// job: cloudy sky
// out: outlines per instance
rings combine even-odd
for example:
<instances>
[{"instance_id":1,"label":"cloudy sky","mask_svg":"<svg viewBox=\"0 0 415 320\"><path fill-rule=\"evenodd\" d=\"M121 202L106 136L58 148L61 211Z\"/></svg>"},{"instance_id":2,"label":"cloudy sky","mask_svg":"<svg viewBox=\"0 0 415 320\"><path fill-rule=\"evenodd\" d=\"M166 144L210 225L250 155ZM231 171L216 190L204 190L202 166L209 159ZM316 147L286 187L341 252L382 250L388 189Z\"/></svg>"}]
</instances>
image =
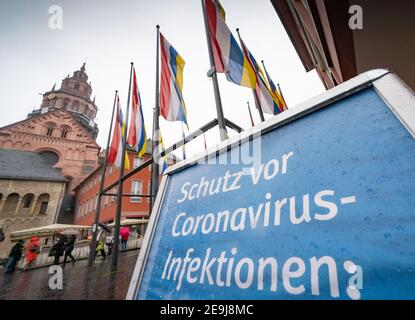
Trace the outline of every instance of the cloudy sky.
<instances>
[{"instance_id":1,"label":"cloudy sky","mask_svg":"<svg viewBox=\"0 0 415 320\"><path fill-rule=\"evenodd\" d=\"M162 33L186 61L184 73L184 96L187 107L190 130L194 130L216 117L212 84L206 73L209 68L209 61L200 0L87 0L36 0L0 0L0 78L1 110L0 127L24 119L31 110L39 108L42 93L51 89L54 83L59 87L62 79L76 70L86 61L86 69L99 108L97 120L100 131L97 141L101 146L105 146L111 112L114 90L118 88L123 108L126 104L130 61L135 64L147 128L147 136L151 136L152 112L155 102L155 77L156 25L160 24ZM221 0L227 15L227 22L232 31L239 27L244 41L258 61L264 60L275 83L280 82L288 105L292 107L324 91L323 86L315 71L306 73L276 13L269 0ZM225 117L246 128L250 126L246 102L253 104L252 90L227 82L224 75L218 75ZM166 122L161 118L160 124L166 147L181 138L181 123ZM60 5L63 10L63 30L51 30L48 25L50 15L48 11L51 5ZM211 130L207 136L207 142L210 147L219 141L219 131ZM204 144L199 140L189 144L189 152L201 152ZM259 115L253 109L255 122L259 122Z\"/></svg>"}]
</instances>

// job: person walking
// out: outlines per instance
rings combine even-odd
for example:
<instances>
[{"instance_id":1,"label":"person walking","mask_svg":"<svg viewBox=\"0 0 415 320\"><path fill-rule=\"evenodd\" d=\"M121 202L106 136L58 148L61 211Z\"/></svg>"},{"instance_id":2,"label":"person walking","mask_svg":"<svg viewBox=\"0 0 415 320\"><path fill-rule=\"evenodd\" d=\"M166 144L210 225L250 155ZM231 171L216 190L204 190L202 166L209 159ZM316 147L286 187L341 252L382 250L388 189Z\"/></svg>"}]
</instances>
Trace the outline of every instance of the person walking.
<instances>
[{"instance_id":1,"label":"person walking","mask_svg":"<svg viewBox=\"0 0 415 320\"><path fill-rule=\"evenodd\" d=\"M121 241L121 251L126 251L127 249L127 245L130 234L130 231L128 227L123 227L120 229Z\"/></svg>"},{"instance_id":2,"label":"person walking","mask_svg":"<svg viewBox=\"0 0 415 320\"><path fill-rule=\"evenodd\" d=\"M100 239L97 244L95 252L94 259L94 261L96 257L98 253L99 252L100 252L103 258L106 259L106 255L105 251L104 242L102 239Z\"/></svg>"},{"instance_id":3,"label":"person walking","mask_svg":"<svg viewBox=\"0 0 415 320\"><path fill-rule=\"evenodd\" d=\"M59 265L59 261L61 256L63 256L63 254L65 246L66 237L60 237L56 243L52 246L51 251L51 252L54 257L54 261L53 265Z\"/></svg>"},{"instance_id":4,"label":"person walking","mask_svg":"<svg viewBox=\"0 0 415 320\"><path fill-rule=\"evenodd\" d=\"M64 254L64 258L63 267L65 267L68 256L72 261L74 263L76 261L72 254L72 252L74 249L76 239L76 235L72 235L69 240L65 245Z\"/></svg>"},{"instance_id":5,"label":"person walking","mask_svg":"<svg viewBox=\"0 0 415 320\"><path fill-rule=\"evenodd\" d=\"M106 244L108 252L108 256L110 256L112 252L114 240L113 241L113 236L108 236L106 239Z\"/></svg>"},{"instance_id":6,"label":"person walking","mask_svg":"<svg viewBox=\"0 0 415 320\"><path fill-rule=\"evenodd\" d=\"M23 271L26 271L31 264L35 261L38 255L40 246L39 243L39 238L35 236L30 239L28 246L27 244L27 246L25 255L25 259L23 267Z\"/></svg>"},{"instance_id":7,"label":"person walking","mask_svg":"<svg viewBox=\"0 0 415 320\"><path fill-rule=\"evenodd\" d=\"M21 258L22 254L24 241L23 240L19 240L12 248L9 254L8 260L5 267L5 273L7 274L11 274L15 271L15 267L17 263Z\"/></svg>"}]
</instances>

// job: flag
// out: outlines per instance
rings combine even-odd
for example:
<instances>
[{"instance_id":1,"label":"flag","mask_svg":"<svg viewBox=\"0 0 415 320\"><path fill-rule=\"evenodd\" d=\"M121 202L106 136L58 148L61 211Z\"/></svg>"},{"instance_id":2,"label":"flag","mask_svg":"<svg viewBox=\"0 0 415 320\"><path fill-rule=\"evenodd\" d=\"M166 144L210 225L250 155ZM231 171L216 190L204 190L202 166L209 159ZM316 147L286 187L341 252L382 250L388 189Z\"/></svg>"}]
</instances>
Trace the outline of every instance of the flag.
<instances>
[{"instance_id":1,"label":"flag","mask_svg":"<svg viewBox=\"0 0 415 320\"><path fill-rule=\"evenodd\" d=\"M255 89L256 82L255 75L247 60L244 56L241 49L231 32L225 21L225 12L218 0L204 0L207 18L211 45L213 53L216 72L221 73L225 73L227 80L239 85Z\"/></svg>"},{"instance_id":2,"label":"flag","mask_svg":"<svg viewBox=\"0 0 415 320\"><path fill-rule=\"evenodd\" d=\"M259 107L261 108L264 113L273 114L279 114L282 110L282 106L278 100L276 96L271 90L268 85L264 74L262 70L251 53L246 46L241 37L239 37L243 52L245 57L254 71L256 76L256 82L255 91L258 98Z\"/></svg>"},{"instance_id":3,"label":"flag","mask_svg":"<svg viewBox=\"0 0 415 320\"><path fill-rule=\"evenodd\" d=\"M164 155L161 159L159 163L160 167L161 174L164 174L165 170L168 168L167 161L167 155ZM159 132L159 138L160 136L159 143L159 148L160 152L159 153L163 152L165 150L164 147L163 141L160 129Z\"/></svg>"},{"instance_id":4,"label":"flag","mask_svg":"<svg viewBox=\"0 0 415 320\"><path fill-rule=\"evenodd\" d=\"M288 106L287 105L283 94L279 84L277 84L278 88L278 92L283 104L284 108L284 110L288 110Z\"/></svg>"},{"instance_id":5,"label":"flag","mask_svg":"<svg viewBox=\"0 0 415 320\"><path fill-rule=\"evenodd\" d=\"M284 99L283 98L282 94L279 89L275 85L267 71L265 67L264 69L265 73L269 83L271 91L273 92L278 100L280 106L282 110L280 111L284 111L288 109Z\"/></svg>"},{"instance_id":6,"label":"flag","mask_svg":"<svg viewBox=\"0 0 415 320\"><path fill-rule=\"evenodd\" d=\"M147 140L143 114L142 109L141 98L138 89L135 70L133 70L133 77L132 100L132 112L127 143L135 149L140 157L146 152L146 146Z\"/></svg>"},{"instance_id":7,"label":"flag","mask_svg":"<svg viewBox=\"0 0 415 320\"><path fill-rule=\"evenodd\" d=\"M182 121L187 124L187 114L185 104L182 93L183 87L183 70L186 62L183 59L169 42L165 38L161 33L160 35L161 59L161 75L160 98L160 114L168 121Z\"/></svg>"},{"instance_id":8,"label":"flag","mask_svg":"<svg viewBox=\"0 0 415 320\"><path fill-rule=\"evenodd\" d=\"M124 138L125 126L123 118L122 110L121 110L119 97L117 95L117 104L116 119L114 127L112 139L109 152L108 160L107 162L116 166L120 167L122 162L122 153ZM125 150L126 153L124 165L124 168L128 170L130 168L128 154Z\"/></svg>"}]
</instances>

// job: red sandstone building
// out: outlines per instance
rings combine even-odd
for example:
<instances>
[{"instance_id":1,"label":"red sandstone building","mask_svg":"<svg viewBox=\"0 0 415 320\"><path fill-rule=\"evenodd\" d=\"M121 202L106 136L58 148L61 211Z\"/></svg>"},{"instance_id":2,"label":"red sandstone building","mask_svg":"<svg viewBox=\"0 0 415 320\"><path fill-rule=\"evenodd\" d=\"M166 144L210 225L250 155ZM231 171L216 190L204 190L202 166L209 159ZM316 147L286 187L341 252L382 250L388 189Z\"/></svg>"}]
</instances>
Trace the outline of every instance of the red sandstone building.
<instances>
[{"instance_id":1,"label":"red sandstone building","mask_svg":"<svg viewBox=\"0 0 415 320\"><path fill-rule=\"evenodd\" d=\"M92 225L94 222L102 170L102 165L93 172L75 188L76 204L75 223L82 225ZM127 194L148 195L150 190L151 165L127 179L123 184L123 193ZM122 203L122 219L129 218L146 218L149 214L149 205L150 199L143 197L132 197L124 196ZM100 217L100 222L110 223L114 221L117 203L117 196L102 196L102 201ZM128 153L130 165L130 169L125 171L126 174L150 158L150 152L148 152L140 159L136 152L130 151ZM106 171L104 187L115 182L119 177L120 172L119 168L109 165ZM116 194L117 188L114 188L107 193ZM150 145L150 140L147 144Z\"/></svg>"}]
</instances>

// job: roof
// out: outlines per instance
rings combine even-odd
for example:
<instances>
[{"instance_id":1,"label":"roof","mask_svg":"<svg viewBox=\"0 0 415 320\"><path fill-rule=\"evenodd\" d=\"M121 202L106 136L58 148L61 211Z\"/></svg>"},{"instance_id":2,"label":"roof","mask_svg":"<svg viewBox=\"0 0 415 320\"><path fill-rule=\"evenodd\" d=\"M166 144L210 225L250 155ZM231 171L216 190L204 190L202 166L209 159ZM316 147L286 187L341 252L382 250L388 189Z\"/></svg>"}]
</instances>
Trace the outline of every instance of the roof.
<instances>
[{"instance_id":1,"label":"roof","mask_svg":"<svg viewBox=\"0 0 415 320\"><path fill-rule=\"evenodd\" d=\"M58 170L54 169L42 156L37 153L33 152L8 149L0 149L0 179L34 180L53 181L66 181L65 177L60 174Z\"/></svg>"},{"instance_id":2,"label":"roof","mask_svg":"<svg viewBox=\"0 0 415 320\"><path fill-rule=\"evenodd\" d=\"M85 230L89 230L93 228L90 226L76 225L60 224L53 224L29 229L15 231L10 234L12 240L15 240L29 238L33 236L49 236L54 234L54 233L66 230L79 230L77 231Z\"/></svg>"}]
</instances>

